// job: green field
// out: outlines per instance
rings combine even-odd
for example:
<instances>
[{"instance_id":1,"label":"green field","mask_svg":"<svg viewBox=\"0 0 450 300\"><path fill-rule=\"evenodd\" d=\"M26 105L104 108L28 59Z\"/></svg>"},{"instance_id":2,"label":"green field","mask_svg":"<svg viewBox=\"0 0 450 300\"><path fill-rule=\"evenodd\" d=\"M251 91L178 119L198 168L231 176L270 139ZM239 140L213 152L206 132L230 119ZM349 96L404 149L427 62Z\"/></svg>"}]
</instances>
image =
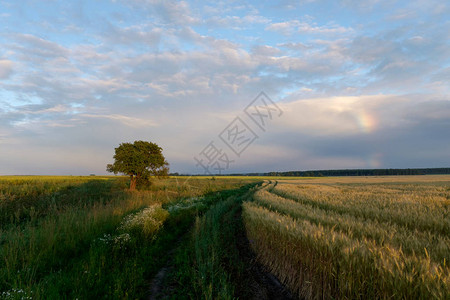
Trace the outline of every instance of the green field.
<instances>
[{"instance_id":1,"label":"green field","mask_svg":"<svg viewBox=\"0 0 450 300\"><path fill-rule=\"evenodd\" d=\"M265 177L175 177L157 180L146 190L128 192L126 177L24 176L0 176L0 299L142 299L150 297L154 299L271 299L276 297L321 299L450 299L450 176L432 176L308 178Z\"/></svg>"}]
</instances>

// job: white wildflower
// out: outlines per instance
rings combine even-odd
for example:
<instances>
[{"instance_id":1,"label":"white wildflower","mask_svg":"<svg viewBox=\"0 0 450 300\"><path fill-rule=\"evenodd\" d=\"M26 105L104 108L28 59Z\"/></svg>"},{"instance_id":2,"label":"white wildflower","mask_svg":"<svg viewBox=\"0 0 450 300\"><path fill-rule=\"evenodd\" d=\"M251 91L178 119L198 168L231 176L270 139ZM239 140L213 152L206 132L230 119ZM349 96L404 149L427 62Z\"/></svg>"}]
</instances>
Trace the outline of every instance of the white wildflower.
<instances>
[{"instance_id":1,"label":"white wildflower","mask_svg":"<svg viewBox=\"0 0 450 300\"><path fill-rule=\"evenodd\" d=\"M25 300L32 299L32 298L27 292L22 289L16 289L14 288L10 290L5 292L2 292L1 294L1 298L6 300L13 299L21 299ZM30 294L32 293L31 291Z\"/></svg>"},{"instance_id":2,"label":"white wildflower","mask_svg":"<svg viewBox=\"0 0 450 300\"><path fill-rule=\"evenodd\" d=\"M122 222L118 229L119 231L127 233L130 232L141 232L148 236L149 236L158 231L163 224L168 215L167 211L161 208L161 204L156 204L143 209L137 213L127 216Z\"/></svg>"},{"instance_id":3,"label":"white wildflower","mask_svg":"<svg viewBox=\"0 0 450 300\"><path fill-rule=\"evenodd\" d=\"M195 208L199 209L205 206L204 199L204 197L192 197L180 201L175 204L170 206L167 210L171 213L180 210Z\"/></svg>"}]
</instances>

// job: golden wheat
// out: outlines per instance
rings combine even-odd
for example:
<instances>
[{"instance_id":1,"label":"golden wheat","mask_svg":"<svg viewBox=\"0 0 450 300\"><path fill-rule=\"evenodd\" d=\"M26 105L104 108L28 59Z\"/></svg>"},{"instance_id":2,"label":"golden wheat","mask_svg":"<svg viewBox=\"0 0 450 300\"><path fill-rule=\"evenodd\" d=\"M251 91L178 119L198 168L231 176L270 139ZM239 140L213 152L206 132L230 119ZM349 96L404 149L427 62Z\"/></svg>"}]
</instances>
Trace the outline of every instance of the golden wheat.
<instances>
[{"instance_id":1,"label":"golden wheat","mask_svg":"<svg viewBox=\"0 0 450 300\"><path fill-rule=\"evenodd\" d=\"M447 262L450 258L449 205L449 182L434 184L420 184L379 183L372 185L357 183L331 184L328 179L322 184L318 182L303 184L268 184L254 194L254 201L244 203L243 216L249 240L259 259L286 284L301 297L309 299L328 298L361 298L449 299L450 269Z\"/></svg>"}]
</instances>

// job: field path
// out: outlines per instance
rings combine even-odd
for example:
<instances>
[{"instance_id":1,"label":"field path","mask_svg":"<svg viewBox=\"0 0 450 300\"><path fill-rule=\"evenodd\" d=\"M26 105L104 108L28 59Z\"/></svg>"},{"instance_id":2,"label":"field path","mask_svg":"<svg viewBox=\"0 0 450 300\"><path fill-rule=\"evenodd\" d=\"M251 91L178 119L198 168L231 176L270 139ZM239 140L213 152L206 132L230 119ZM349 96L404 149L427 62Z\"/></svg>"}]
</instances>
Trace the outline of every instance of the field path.
<instances>
[{"instance_id":1,"label":"field path","mask_svg":"<svg viewBox=\"0 0 450 300\"><path fill-rule=\"evenodd\" d=\"M166 265L161 268L151 281L148 291L149 293L147 299L150 300L162 299L166 299L170 297L168 289L164 288L167 285L165 285L167 277L173 269L172 259L173 259L176 250L180 244L181 238L177 243L177 247L173 248L168 254L168 259Z\"/></svg>"},{"instance_id":2,"label":"field path","mask_svg":"<svg viewBox=\"0 0 450 300\"><path fill-rule=\"evenodd\" d=\"M171 268L166 266L166 267L161 268L159 272L156 275L151 282L149 291L150 293L149 297L146 299L150 300L159 299L164 296L162 295L161 294L163 290L163 283L167 273L168 273L170 269Z\"/></svg>"},{"instance_id":3,"label":"field path","mask_svg":"<svg viewBox=\"0 0 450 300\"><path fill-rule=\"evenodd\" d=\"M239 252L239 256L248 267L245 276L249 279L250 285L242 288L249 289L251 293L251 299L260 299L267 300L272 299L289 300L294 298L290 291L271 273L261 264L257 261L255 253L251 249L249 241L243 228L236 237L236 241ZM239 212L238 218L237 222L242 222L241 215Z\"/></svg>"},{"instance_id":4,"label":"field path","mask_svg":"<svg viewBox=\"0 0 450 300\"><path fill-rule=\"evenodd\" d=\"M250 299L267 300L273 299L286 300L295 299L287 288L271 273L261 264L257 260L255 255L251 249L249 242L244 231L242 229L236 237L236 244L239 251L239 255L241 259L246 265L245 276L248 280L249 285L239 287L243 294L251 295ZM173 270L172 259L176 250L179 245L168 253L169 258L167 264L161 268L151 281L148 291L149 291L148 300L168 299L170 298L171 288L167 286L167 278ZM240 213L236 217L236 222L242 222L238 219L241 218ZM239 296L240 292L238 289L237 293Z\"/></svg>"},{"instance_id":5,"label":"field path","mask_svg":"<svg viewBox=\"0 0 450 300\"><path fill-rule=\"evenodd\" d=\"M242 210L241 206L242 202L236 201L234 205L236 211L227 218L221 220L221 226L232 226L234 228L234 233L229 241L237 251L233 265L225 259L221 262L229 265L223 266L228 270L230 278L234 278L235 286L234 295L242 299L295 299L290 292L283 284L261 264L257 260L256 256L251 247L245 231L241 214ZM148 289L148 294L147 299L151 300L158 299L168 299L179 296L177 292L178 284L175 273L180 272L175 261L178 252L183 252L187 244L183 240L189 239L191 230L187 230L178 238L178 242L174 243L173 247L167 254L167 260L166 265L162 266L150 282ZM184 297L191 297L190 292L191 287L187 286L186 294L181 295ZM248 190L235 194L235 197L242 197ZM236 268L235 263L242 268ZM222 227L224 231L228 227ZM267 188L268 184L262 186Z\"/></svg>"}]
</instances>

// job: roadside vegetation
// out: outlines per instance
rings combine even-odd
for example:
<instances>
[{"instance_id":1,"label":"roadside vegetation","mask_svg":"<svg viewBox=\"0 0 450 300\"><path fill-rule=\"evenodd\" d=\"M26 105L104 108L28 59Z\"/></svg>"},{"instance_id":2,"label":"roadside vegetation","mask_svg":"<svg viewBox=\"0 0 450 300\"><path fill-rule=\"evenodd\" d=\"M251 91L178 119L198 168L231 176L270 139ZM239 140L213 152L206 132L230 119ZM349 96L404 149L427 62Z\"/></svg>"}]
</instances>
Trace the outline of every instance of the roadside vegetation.
<instances>
[{"instance_id":1,"label":"roadside vegetation","mask_svg":"<svg viewBox=\"0 0 450 300\"><path fill-rule=\"evenodd\" d=\"M175 178L156 181L146 190L129 192L124 178L102 177L2 177L0 181L0 207L2 224L0 231L0 284L1 298L10 299L48 299L69 298L73 299L112 298L118 299L133 298L142 298L148 293L148 281L167 261L166 254L189 229L197 216L207 210L212 204L224 200L220 191L239 188L249 182L241 179L213 180L209 178Z\"/></svg>"}]
</instances>

